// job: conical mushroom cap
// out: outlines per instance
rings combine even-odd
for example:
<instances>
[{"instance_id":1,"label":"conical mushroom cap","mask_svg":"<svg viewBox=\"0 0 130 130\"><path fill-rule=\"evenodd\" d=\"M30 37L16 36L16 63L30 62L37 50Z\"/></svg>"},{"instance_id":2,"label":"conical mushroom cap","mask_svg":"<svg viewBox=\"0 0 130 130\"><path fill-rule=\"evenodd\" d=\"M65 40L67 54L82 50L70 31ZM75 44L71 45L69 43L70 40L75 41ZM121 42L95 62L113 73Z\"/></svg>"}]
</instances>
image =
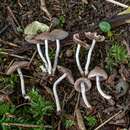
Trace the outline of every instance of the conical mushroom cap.
<instances>
[{"instance_id":1,"label":"conical mushroom cap","mask_svg":"<svg viewBox=\"0 0 130 130\"><path fill-rule=\"evenodd\" d=\"M85 90L88 91L91 89L91 81L89 79L85 78L79 78L79 80L78 78L74 84L74 87L76 91L81 92L81 83L83 82L85 85Z\"/></svg>"},{"instance_id":2,"label":"conical mushroom cap","mask_svg":"<svg viewBox=\"0 0 130 130\"><path fill-rule=\"evenodd\" d=\"M66 78L68 79L71 84L74 84L74 79L72 75L72 72L68 69L62 66L57 66L58 71L62 73L63 74L67 73L65 74L67 74Z\"/></svg>"},{"instance_id":3,"label":"conical mushroom cap","mask_svg":"<svg viewBox=\"0 0 130 130\"><path fill-rule=\"evenodd\" d=\"M10 75L11 74L19 68L24 68L28 67L29 63L30 62L25 61L21 61L19 62L14 62L10 67L6 73L8 75Z\"/></svg>"},{"instance_id":4,"label":"conical mushroom cap","mask_svg":"<svg viewBox=\"0 0 130 130\"><path fill-rule=\"evenodd\" d=\"M60 29L57 29L53 30L50 34L51 36L55 38L55 40L58 39L59 40L63 40L64 39L69 35L68 32L65 31Z\"/></svg>"},{"instance_id":5,"label":"conical mushroom cap","mask_svg":"<svg viewBox=\"0 0 130 130\"><path fill-rule=\"evenodd\" d=\"M92 69L88 75L88 78L92 80L95 80L97 75L98 76L99 76L101 81L104 80L106 80L108 77L107 73L102 69L100 67L96 66L93 70Z\"/></svg>"},{"instance_id":6,"label":"conical mushroom cap","mask_svg":"<svg viewBox=\"0 0 130 130\"><path fill-rule=\"evenodd\" d=\"M106 37L99 35L98 36L96 32L91 33L93 32L85 32L85 35L88 39L93 40L94 39L98 42L102 42L106 39L104 38Z\"/></svg>"}]
</instances>

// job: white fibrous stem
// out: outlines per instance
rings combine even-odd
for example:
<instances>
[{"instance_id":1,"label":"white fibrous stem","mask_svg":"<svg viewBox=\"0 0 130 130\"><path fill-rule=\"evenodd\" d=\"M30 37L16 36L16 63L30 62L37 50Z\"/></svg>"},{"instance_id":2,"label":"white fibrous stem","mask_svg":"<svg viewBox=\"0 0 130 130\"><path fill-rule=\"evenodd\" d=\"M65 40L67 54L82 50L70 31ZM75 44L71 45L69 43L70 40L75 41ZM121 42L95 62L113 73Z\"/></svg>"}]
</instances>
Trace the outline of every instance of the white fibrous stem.
<instances>
[{"instance_id":1,"label":"white fibrous stem","mask_svg":"<svg viewBox=\"0 0 130 130\"><path fill-rule=\"evenodd\" d=\"M79 56L81 45L79 44L77 45L76 54L76 60L77 66L81 75L83 76L84 74L83 70L80 63Z\"/></svg>"},{"instance_id":2,"label":"white fibrous stem","mask_svg":"<svg viewBox=\"0 0 130 130\"><path fill-rule=\"evenodd\" d=\"M56 51L54 63L53 68L53 74L55 74L56 68L58 63L58 59L60 51L60 40L57 39L56 42Z\"/></svg>"},{"instance_id":3,"label":"white fibrous stem","mask_svg":"<svg viewBox=\"0 0 130 130\"><path fill-rule=\"evenodd\" d=\"M89 103L87 99L86 94L85 86L84 82L81 82L81 92L83 100L86 106L91 109L92 107Z\"/></svg>"},{"instance_id":4,"label":"white fibrous stem","mask_svg":"<svg viewBox=\"0 0 130 130\"><path fill-rule=\"evenodd\" d=\"M53 91L56 104L56 106L57 112L61 112L61 108L59 98L57 92L57 85L67 76L66 73L64 74L59 78L56 80L53 86Z\"/></svg>"},{"instance_id":5,"label":"white fibrous stem","mask_svg":"<svg viewBox=\"0 0 130 130\"><path fill-rule=\"evenodd\" d=\"M30 99L30 97L26 95L25 89L25 85L23 76L22 72L20 68L18 68L17 71L20 78L21 85L21 89L22 95L25 99Z\"/></svg>"},{"instance_id":6,"label":"white fibrous stem","mask_svg":"<svg viewBox=\"0 0 130 130\"><path fill-rule=\"evenodd\" d=\"M38 53L42 60L44 64L47 71L48 71L48 64L42 53L41 47L40 44L37 44L37 47Z\"/></svg>"},{"instance_id":7,"label":"white fibrous stem","mask_svg":"<svg viewBox=\"0 0 130 130\"><path fill-rule=\"evenodd\" d=\"M52 67L49 55L48 48L48 40L45 40L45 53L46 59L48 63L48 73L51 74L52 74Z\"/></svg>"},{"instance_id":8,"label":"white fibrous stem","mask_svg":"<svg viewBox=\"0 0 130 130\"><path fill-rule=\"evenodd\" d=\"M96 76L96 83L98 91L101 95L103 97L108 100L111 99L111 96L104 93L101 88L100 83L100 77L98 76Z\"/></svg>"},{"instance_id":9,"label":"white fibrous stem","mask_svg":"<svg viewBox=\"0 0 130 130\"><path fill-rule=\"evenodd\" d=\"M114 0L105 0L119 6L124 8L128 8L129 6L126 5L121 3Z\"/></svg>"},{"instance_id":10,"label":"white fibrous stem","mask_svg":"<svg viewBox=\"0 0 130 130\"><path fill-rule=\"evenodd\" d=\"M96 42L95 38L92 42L92 44L90 48L88 53L87 60L85 67L85 75L87 75L89 71L89 67L92 53L93 50Z\"/></svg>"}]
</instances>

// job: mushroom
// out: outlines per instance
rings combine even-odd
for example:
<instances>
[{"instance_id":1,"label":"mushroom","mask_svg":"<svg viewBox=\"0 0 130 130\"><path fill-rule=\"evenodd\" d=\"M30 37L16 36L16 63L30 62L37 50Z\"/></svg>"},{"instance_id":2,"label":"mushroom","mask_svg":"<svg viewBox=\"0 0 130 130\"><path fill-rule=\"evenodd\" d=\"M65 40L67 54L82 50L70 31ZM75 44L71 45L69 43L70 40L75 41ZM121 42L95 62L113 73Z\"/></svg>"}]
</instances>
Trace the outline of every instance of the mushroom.
<instances>
[{"instance_id":1,"label":"mushroom","mask_svg":"<svg viewBox=\"0 0 130 130\"><path fill-rule=\"evenodd\" d=\"M106 99L110 100L111 98L111 96L104 93L101 88L100 83L100 81L106 80L108 76L106 72L102 69L100 67L96 66L93 70L92 69L88 75L88 78L92 80L96 80L96 84L98 91L101 95L102 96Z\"/></svg>"},{"instance_id":2,"label":"mushroom","mask_svg":"<svg viewBox=\"0 0 130 130\"><path fill-rule=\"evenodd\" d=\"M93 33L89 32L85 32L85 36L89 39L92 40L92 44L90 48L88 53L87 60L85 67L85 75L87 75L89 70L88 71L89 67L91 58L92 52L97 41L98 42L102 42L106 39L104 38L106 37L99 35L98 36L96 32Z\"/></svg>"},{"instance_id":3,"label":"mushroom","mask_svg":"<svg viewBox=\"0 0 130 130\"><path fill-rule=\"evenodd\" d=\"M34 38L29 38L27 37L24 39L30 43L36 44L39 55L40 56L42 60L45 65L46 71L48 71L49 74L51 74L51 66L50 59L48 55L48 40L49 40L53 41L54 39L55 38L51 37L49 32L45 32L41 33L39 35L32 37ZM45 48L46 60L42 53L41 46L39 45L43 45L45 42ZM44 43L43 42L44 40Z\"/></svg>"},{"instance_id":4,"label":"mushroom","mask_svg":"<svg viewBox=\"0 0 130 130\"><path fill-rule=\"evenodd\" d=\"M79 39L79 34L77 33L73 35L73 41L78 44L77 46L76 53L76 57L75 55L76 59L77 66L79 70L79 71L82 76L84 75L84 72L82 68L80 63L79 56L81 46L85 47L87 50L90 46L89 45L84 43L84 42Z\"/></svg>"},{"instance_id":5,"label":"mushroom","mask_svg":"<svg viewBox=\"0 0 130 130\"><path fill-rule=\"evenodd\" d=\"M85 78L80 78L77 80L76 81L74 85L75 90L79 92L81 92L82 96L83 99L86 106L91 109L92 107L89 103L86 96L86 91L89 91L91 88L91 83L89 79Z\"/></svg>"},{"instance_id":6,"label":"mushroom","mask_svg":"<svg viewBox=\"0 0 130 130\"><path fill-rule=\"evenodd\" d=\"M61 111L61 108L59 98L57 92L57 86L63 79L67 78L70 83L73 84L74 84L74 80L72 74L70 70L64 67L60 66L56 67L59 69L57 70L63 74L63 75L57 79L53 85L53 91L56 104L57 112L58 113L62 112Z\"/></svg>"},{"instance_id":7,"label":"mushroom","mask_svg":"<svg viewBox=\"0 0 130 130\"><path fill-rule=\"evenodd\" d=\"M20 78L21 84L21 88L22 96L26 99L30 99L30 97L26 95L25 88L24 80L23 75L21 69L24 68L28 67L29 66L29 62L25 61L21 61L19 62L15 62L11 65L6 74L9 75L10 75L15 71L17 70L17 72Z\"/></svg>"},{"instance_id":8,"label":"mushroom","mask_svg":"<svg viewBox=\"0 0 130 130\"><path fill-rule=\"evenodd\" d=\"M124 8L128 8L129 6L119 2L114 0L107 0L105 1L110 2L114 4Z\"/></svg>"},{"instance_id":9,"label":"mushroom","mask_svg":"<svg viewBox=\"0 0 130 130\"><path fill-rule=\"evenodd\" d=\"M50 34L56 41L56 49L55 60L54 61L52 73L54 74L57 66L59 53L60 51L60 40L61 40L65 39L68 35L68 32L64 31L60 29L57 29L53 30Z\"/></svg>"}]
</instances>

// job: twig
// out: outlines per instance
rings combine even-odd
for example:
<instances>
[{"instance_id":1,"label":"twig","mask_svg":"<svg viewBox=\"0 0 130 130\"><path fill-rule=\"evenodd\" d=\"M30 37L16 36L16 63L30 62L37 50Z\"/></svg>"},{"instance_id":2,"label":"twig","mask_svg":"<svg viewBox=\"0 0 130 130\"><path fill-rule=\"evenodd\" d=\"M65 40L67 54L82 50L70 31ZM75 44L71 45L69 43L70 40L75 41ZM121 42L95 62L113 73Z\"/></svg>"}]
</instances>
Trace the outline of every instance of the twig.
<instances>
[{"instance_id":1,"label":"twig","mask_svg":"<svg viewBox=\"0 0 130 130\"><path fill-rule=\"evenodd\" d=\"M46 5L45 0L40 0L41 6L40 7L42 11L46 13L46 15L49 17L50 21L52 17L50 13L47 9Z\"/></svg>"},{"instance_id":2,"label":"twig","mask_svg":"<svg viewBox=\"0 0 130 130\"><path fill-rule=\"evenodd\" d=\"M6 25L0 30L0 34L2 34L9 26L10 25Z\"/></svg>"},{"instance_id":3,"label":"twig","mask_svg":"<svg viewBox=\"0 0 130 130\"><path fill-rule=\"evenodd\" d=\"M11 56L17 58L21 59L25 59L30 60L30 59L25 57L14 54L10 54L6 52L0 52L0 54Z\"/></svg>"},{"instance_id":4,"label":"twig","mask_svg":"<svg viewBox=\"0 0 130 130\"><path fill-rule=\"evenodd\" d=\"M120 111L111 117L100 125L95 129L93 130L98 130L110 121L121 113L122 113L122 110L120 110Z\"/></svg>"},{"instance_id":5,"label":"twig","mask_svg":"<svg viewBox=\"0 0 130 130\"><path fill-rule=\"evenodd\" d=\"M45 125L47 126L35 125L24 124L14 123L2 123L2 125L7 126L13 126L27 128L44 128L42 127L47 128L53 128L51 126Z\"/></svg>"},{"instance_id":6,"label":"twig","mask_svg":"<svg viewBox=\"0 0 130 130\"><path fill-rule=\"evenodd\" d=\"M29 67L30 65L31 64L33 60L36 55L37 51L35 51L32 56L29 62Z\"/></svg>"},{"instance_id":7,"label":"twig","mask_svg":"<svg viewBox=\"0 0 130 130\"><path fill-rule=\"evenodd\" d=\"M5 41L0 38L0 43L14 47L18 47L19 46L11 42Z\"/></svg>"},{"instance_id":8,"label":"twig","mask_svg":"<svg viewBox=\"0 0 130 130\"><path fill-rule=\"evenodd\" d=\"M127 40L123 40L123 42L122 42L126 47L129 57L130 55L130 49L129 44L125 41Z\"/></svg>"},{"instance_id":9,"label":"twig","mask_svg":"<svg viewBox=\"0 0 130 130\"><path fill-rule=\"evenodd\" d=\"M85 125L83 121L83 119L81 113L79 109L76 109L76 114L78 125L80 130L86 130Z\"/></svg>"}]
</instances>

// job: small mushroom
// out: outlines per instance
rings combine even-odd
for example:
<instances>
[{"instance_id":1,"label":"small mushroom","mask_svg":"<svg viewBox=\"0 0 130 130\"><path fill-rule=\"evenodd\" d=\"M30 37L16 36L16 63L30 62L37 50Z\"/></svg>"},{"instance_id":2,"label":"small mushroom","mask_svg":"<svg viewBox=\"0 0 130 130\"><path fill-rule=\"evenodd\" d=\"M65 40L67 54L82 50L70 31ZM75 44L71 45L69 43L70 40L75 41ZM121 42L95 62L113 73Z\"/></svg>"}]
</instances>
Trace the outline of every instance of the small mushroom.
<instances>
[{"instance_id":1,"label":"small mushroom","mask_svg":"<svg viewBox=\"0 0 130 130\"><path fill-rule=\"evenodd\" d=\"M60 51L60 40L61 40L65 39L68 35L68 32L64 31L60 29L56 29L54 30L50 33L51 37L53 37L56 41L56 53L53 67L52 73L54 74L57 66L59 53Z\"/></svg>"},{"instance_id":2,"label":"small mushroom","mask_svg":"<svg viewBox=\"0 0 130 130\"><path fill-rule=\"evenodd\" d=\"M53 42L54 38L52 37L51 37L49 32L44 32L32 38L30 38L26 37L26 41L30 42L28 43L32 43L36 44L39 55L40 56L42 60L45 65L45 67L49 74L51 74L51 64L50 59L48 53L48 40L52 40ZM43 44L43 40L45 44L45 48L46 60L42 53L41 46L39 45Z\"/></svg>"},{"instance_id":3,"label":"small mushroom","mask_svg":"<svg viewBox=\"0 0 130 130\"><path fill-rule=\"evenodd\" d=\"M61 66L56 67L59 69L57 70L63 74L63 75L57 79L53 85L53 91L56 104L57 112L58 113L62 112L61 111L61 108L59 98L57 92L57 86L63 79L67 78L70 83L73 84L74 84L74 80L72 74L70 70Z\"/></svg>"},{"instance_id":4,"label":"small mushroom","mask_svg":"<svg viewBox=\"0 0 130 130\"><path fill-rule=\"evenodd\" d=\"M78 44L77 46L76 53L76 57L75 55L76 59L77 66L79 70L79 71L82 76L84 75L84 72L82 68L80 63L79 56L81 46L84 46L87 50L90 46L89 45L84 43L84 42L79 39L79 34L77 33L73 35L73 41Z\"/></svg>"},{"instance_id":5,"label":"small mushroom","mask_svg":"<svg viewBox=\"0 0 130 130\"><path fill-rule=\"evenodd\" d=\"M21 88L22 96L26 99L30 99L30 97L26 95L25 88L24 80L23 75L21 69L24 68L28 67L29 66L29 62L25 61L22 61L18 62L14 62L12 66L11 65L7 72L7 73L5 74L10 75L15 71L17 70L17 72L20 78L21 84Z\"/></svg>"},{"instance_id":6,"label":"small mushroom","mask_svg":"<svg viewBox=\"0 0 130 130\"><path fill-rule=\"evenodd\" d=\"M102 96L106 99L110 100L111 98L111 96L104 93L101 88L100 83L100 81L106 80L108 76L106 72L102 69L100 67L96 66L93 70L92 69L88 75L88 78L92 80L96 80L96 84L98 91L101 95Z\"/></svg>"},{"instance_id":7,"label":"small mushroom","mask_svg":"<svg viewBox=\"0 0 130 130\"><path fill-rule=\"evenodd\" d=\"M85 78L80 78L77 80L76 81L74 85L75 90L79 92L81 92L82 96L83 99L86 106L91 109L92 107L89 103L86 96L86 91L89 91L91 88L91 83L89 79Z\"/></svg>"},{"instance_id":8,"label":"small mushroom","mask_svg":"<svg viewBox=\"0 0 130 130\"><path fill-rule=\"evenodd\" d=\"M89 71L89 69L88 71L90 63L92 52L97 41L98 42L102 42L106 39L104 38L106 37L99 35L98 36L96 32L93 33L89 32L85 32L85 36L89 39L92 40L92 44L90 48L88 53L87 60L85 67L85 75L87 75Z\"/></svg>"},{"instance_id":9,"label":"small mushroom","mask_svg":"<svg viewBox=\"0 0 130 130\"><path fill-rule=\"evenodd\" d=\"M119 2L114 0L107 0L105 1L110 2L114 4L124 8L128 8L129 6Z\"/></svg>"}]
</instances>

